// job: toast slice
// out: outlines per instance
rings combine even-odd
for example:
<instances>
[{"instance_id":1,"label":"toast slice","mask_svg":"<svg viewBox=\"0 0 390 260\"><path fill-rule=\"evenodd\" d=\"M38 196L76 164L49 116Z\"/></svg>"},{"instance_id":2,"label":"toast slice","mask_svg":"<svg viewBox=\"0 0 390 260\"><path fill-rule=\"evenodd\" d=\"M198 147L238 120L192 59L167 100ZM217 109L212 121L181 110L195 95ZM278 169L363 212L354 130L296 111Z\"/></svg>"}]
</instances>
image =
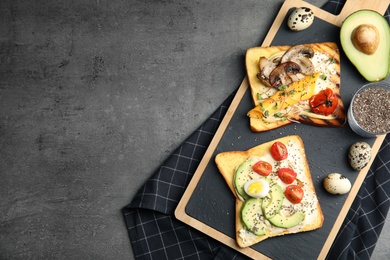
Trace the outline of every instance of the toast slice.
<instances>
[{"instance_id":1,"label":"toast slice","mask_svg":"<svg viewBox=\"0 0 390 260\"><path fill-rule=\"evenodd\" d=\"M216 165L230 189L236 198L236 223L235 227L237 244L241 247L247 247L269 238L283 235L309 231L322 227L324 218L315 190L305 153L304 146L302 139L296 135L292 135L273 140L254 147L246 151L231 151L219 153L215 158ZM257 160L264 160L269 162L273 167L271 174L267 177L263 177L253 172L249 173L245 178L251 179L262 178L266 178L269 183L277 183L283 191L290 185L282 182L278 176L277 170L284 167L292 168L297 174L296 180L292 184L296 184L302 187L304 194L302 201L297 204L291 203L283 194L281 199L283 202L280 209L280 213L285 216L292 215L296 212L300 212L305 215L304 219L291 227L277 227L268 220L265 212L255 212L257 217L252 221L257 222L263 221L262 227L264 232L260 235L256 234L256 229L251 229L243 222L243 208L252 198L242 193L241 182L244 180L236 174L242 173L241 166L251 159L252 166ZM287 147L288 153L287 159L280 161L273 160L270 152L271 146L277 141L282 143ZM271 187L271 191L264 199L258 199L265 203L273 193ZM271 216L270 221L276 217Z\"/></svg>"},{"instance_id":2,"label":"toast slice","mask_svg":"<svg viewBox=\"0 0 390 260\"><path fill-rule=\"evenodd\" d=\"M335 127L340 127L344 125L346 121L346 115L344 105L341 98L340 91L340 60L339 49L336 43L330 42L325 42L288 46L253 47L246 51L246 69L254 108L247 113L250 118L250 127L253 132L260 132L272 130L292 123L297 122L318 126ZM337 107L331 115L324 115L313 112L310 108L308 101L311 97L326 88L330 88L334 93L338 99L338 103ZM289 64L284 71L277 72L280 64ZM287 85L289 88L280 90L281 85ZM283 72L287 71L287 75ZM304 91L308 91L303 95Z\"/></svg>"}]
</instances>

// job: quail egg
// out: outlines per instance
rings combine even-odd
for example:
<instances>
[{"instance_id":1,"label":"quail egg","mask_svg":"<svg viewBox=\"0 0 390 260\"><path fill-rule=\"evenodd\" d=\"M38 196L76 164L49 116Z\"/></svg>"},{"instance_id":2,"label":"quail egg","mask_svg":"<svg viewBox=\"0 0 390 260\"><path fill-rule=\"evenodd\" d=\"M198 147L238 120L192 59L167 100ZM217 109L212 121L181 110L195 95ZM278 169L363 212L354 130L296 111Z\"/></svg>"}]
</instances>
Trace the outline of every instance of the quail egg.
<instances>
[{"instance_id":1,"label":"quail egg","mask_svg":"<svg viewBox=\"0 0 390 260\"><path fill-rule=\"evenodd\" d=\"M349 192L351 188L351 183L348 178L341 174L337 173L331 173L326 176L323 181L323 185L326 191L332 194L345 194Z\"/></svg>"},{"instance_id":2,"label":"quail egg","mask_svg":"<svg viewBox=\"0 0 390 260\"><path fill-rule=\"evenodd\" d=\"M290 15L288 19L287 24L290 29L294 31L300 31L306 29L310 26L311 26L314 20L314 15L313 11L309 8L305 7L299 7L294 10Z\"/></svg>"},{"instance_id":3,"label":"quail egg","mask_svg":"<svg viewBox=\"0 0 390 260\"><path fill-rule=\"evenodd\" d=\"M348 157L349 162L352 168L356 170L360 170L364 168L369 162L371 158L371 148L369 144L365 142L357 142L353 144L352 144L349 150Z\"/></svg>"},{"instance_id":4,"label":"quail egg","mask_svg":"<svg viewBox=\"0 0 390 260\"><path fill-rule=\"evenodd\" d=\"M264 179L260 178L261 179L252 179L245 183L244 188L245 191L249 196L257 198L264 198L268 193L270 189L269 183Z\"/></svg>"}]
</instances>

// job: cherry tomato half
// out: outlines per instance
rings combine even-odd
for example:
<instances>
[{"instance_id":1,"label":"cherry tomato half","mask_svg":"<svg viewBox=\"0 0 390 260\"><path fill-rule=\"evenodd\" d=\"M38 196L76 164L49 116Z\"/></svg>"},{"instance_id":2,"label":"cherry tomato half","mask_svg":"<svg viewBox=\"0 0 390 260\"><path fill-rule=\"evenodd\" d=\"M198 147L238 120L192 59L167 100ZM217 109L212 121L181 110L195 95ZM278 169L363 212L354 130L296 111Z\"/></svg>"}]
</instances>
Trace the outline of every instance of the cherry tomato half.
<instances>
[{"instance_id":1,"label":"cherry tomato half","mask_svg":"<svg viewBox=\"0 0 390 260\"><path fill-rule=\"evenodd\" d=\"M253 170L260 175L264 176L268 176L271 173L272 169L272 165L269 163L265 161L259 161L252 166Z\"/></svg>"},{"instance_id":2,"label":"cherry tomato half","mask_svg":"<svg viewBox=\"0 0 390 260\"><path fill-rule=\"evenodd\" d=\"M293 169L289 168L280 168L277 173L279 178L285 183L287 184L291 184L296 178L297 174L296 173Z\"/></svg>"},{"instance_id":3,"label":"cherry tomato half","mask_svg":"<svg viewBox=\"0 0 390 260\"><path fill-rule=\"evenodd\" d=\"M300 186L296 185L290 185L288 186L287 186L285 191L284 193L287 199L294 204L296 204L300 203L304 195L304 191L303 190Z\"/></svg>"},{"instance_id":4,"label":"cherry tomato half","mask_svg":"<svg viewBox=\"0 0 390 260\"><path fill-rule=\"evenodd\" d=\"M338 98L330 88L326 88L325 90L321 90L318 94L312 96L309 100L309 104L312 111L317 114L321 114L326 116L332 114L337 107L338 103Z\"/></svg>"},{"instance_id":5,"label":"cherry tomato half","mask_svg":"<svg viewBox=\"0 0 390 260\"><path fill-rule=\"evenodd\" d=\"M279 142L276 142L271 146L270 151L271 154L274 159L274 160L279 161L286 159L288 156L288 152L287 148L283 143Z\"/></svg>"}]
</instances>

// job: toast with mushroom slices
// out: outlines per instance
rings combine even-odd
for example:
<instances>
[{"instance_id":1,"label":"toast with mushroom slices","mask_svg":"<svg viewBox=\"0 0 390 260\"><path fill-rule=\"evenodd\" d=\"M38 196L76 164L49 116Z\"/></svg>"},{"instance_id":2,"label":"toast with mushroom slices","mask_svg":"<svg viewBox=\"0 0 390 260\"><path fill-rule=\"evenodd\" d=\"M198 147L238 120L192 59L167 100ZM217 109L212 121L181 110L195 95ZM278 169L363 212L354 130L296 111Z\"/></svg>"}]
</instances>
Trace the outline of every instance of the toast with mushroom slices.
<instances>
[{"instance_id":1,"label":"toast with mushroom slices","mask_svg":"<svg viewBox=\"0 0 390 260\"><path fill-rule=\"evenodd\" d=\"M324 218L316 193L309 168L302 139L297 135L284 137L258 145L246 151L228 151L217 154L215 161L220 172L236 199L236 218L235 229L237 244L242 248L251 246L264 240L273 237L316 230L322 227ZM284 159L278 161L274 159L274 155L271 151L275 144L284 146L286 153ZM290 202L295 196L289 196L287 192L291 187L296 188L296 186L301 187L303 196L300 201ZM280 170L290 168L296 173L296 177L288 181L282 177ZM259 173L258 163L269 163L269 174L264 176ZM250 185L258 181L262 183L262 187Z\"/></svg>"},{"instance_id":2,"label":"toast with mushroom slices","mask_svg":"<svg viewBox=\"0 0 390 260\"><path fill-rule=\"evenodd\" d=\"M246 69L254 108L248 112L252 132L262 132L281 127L294 122L298 122L317 126L340 127L346 123L346 115L340 92L340 60L339 49L336 43L330 42L321 43L301 44L293 46L280 46L258 47L251 48L246 51ZM332 98L326 96L330 92Z\"/></svg>"}]
</instances>

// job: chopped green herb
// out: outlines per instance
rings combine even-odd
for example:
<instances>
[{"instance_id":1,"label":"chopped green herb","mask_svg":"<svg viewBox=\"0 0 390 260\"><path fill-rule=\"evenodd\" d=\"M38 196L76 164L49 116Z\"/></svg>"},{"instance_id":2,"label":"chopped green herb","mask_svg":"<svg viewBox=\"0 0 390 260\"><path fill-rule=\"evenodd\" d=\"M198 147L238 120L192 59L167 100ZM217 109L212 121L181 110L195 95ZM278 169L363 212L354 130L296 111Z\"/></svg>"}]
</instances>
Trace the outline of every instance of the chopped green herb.
<instances>
[{"instance_id":1,"label":"chopped green herb","mask_svg":"<svg viewBox=\"0 0 390 260\"><path fill-rule=\"evenodd\" d=\"M264 103L260 103L261 110L264 111L265 110L263 104Z\"/></svg>"},{"instance_id":2,"label":"chopped green herb","mask_svg":"<svg viewBox=\"0 0 390 260\"><path fill-rule=\"evenodd\" d=\"M258 100L262 100L263 99L260 93L257 93L257 98Z\"/></svg>"},{"instance_id":3,"label":"chopped green herb","mask_svg":"<svg viewBox=\"0 0 390 260\"><path fill-rule=\"evenodd\" d=\"M279 112L278 112L274 114L275 117L280 118L284 115L283 114Z\"/></svg>"},{"instance_id":4,"label":"chopped green herb","mask_svg":"<svg viewBox=\"0 0 390 260\"><path fill-rule=\"evenodd\" d=\"M287 119L285 115L279 112L277 113L276 114L275 112L274 117L282 119L282 121L285 121Z\"/></svg>"},{"instance_id":5,"label":"chopped green herb","mask_svg":"<svg viewBox=\"0 0 390 260\"><path fill-rule=\"evenodd\" d=\"M323 74L321 74L320 77L322 80L326 80L327 78L327 76Z\"/></svg>"},{"instance_id":6,"label":"chopped green herb","mask_svg":"<svg viewBox=\"0 0 390 260\"><path fill-rule=\"evenodd\" d=\"M285 89L289 87L285 85L282 85L278 87L278 91L279 89L280 91Z\"/></svg>"}]
</instances>

